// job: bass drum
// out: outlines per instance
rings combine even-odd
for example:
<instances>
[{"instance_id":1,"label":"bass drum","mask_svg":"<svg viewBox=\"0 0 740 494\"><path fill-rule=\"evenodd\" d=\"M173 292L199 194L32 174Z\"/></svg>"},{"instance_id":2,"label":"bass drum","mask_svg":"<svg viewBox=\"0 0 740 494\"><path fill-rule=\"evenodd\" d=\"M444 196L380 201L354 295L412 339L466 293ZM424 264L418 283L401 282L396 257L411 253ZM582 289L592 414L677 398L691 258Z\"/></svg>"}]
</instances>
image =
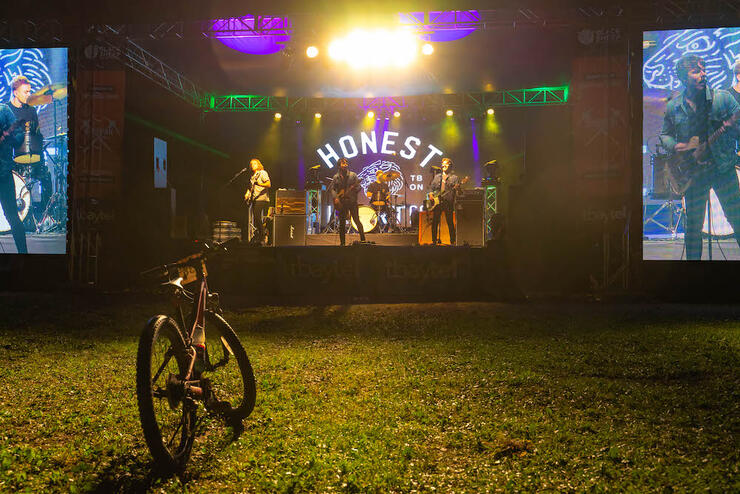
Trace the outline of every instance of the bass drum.
<instances>
[{"instance_id":1,"label":"bass drum","mask_svg":"<svg viewBox=\"0 0 740 494\"><path fill-rule=\"evenodd\" d=\"M372 207L366 205L362 205L358 207L359 213L359 218L361 225L362 223L364 233L371 233L377 228L378 224L378 218L376 213ZM359 231L354 219L351 219L351 223L352 227L355 231Z\"/></svg>"},{"instance_id":2,"label":"bass drum","mask_svg":"<svg viewBox=\"0 0 740 494\"><path fill-rule=\"evenodd\" d=\"M14 171L12 173L14 181L15 189L16 202L18 206L18 213L21 221L23 221L28 214L31 200L31 193L21 175ZM0 215L0 233L5 233L10 231L10 225L0 204L0 211L3 211Z\"/></svg>"}]
</instances>

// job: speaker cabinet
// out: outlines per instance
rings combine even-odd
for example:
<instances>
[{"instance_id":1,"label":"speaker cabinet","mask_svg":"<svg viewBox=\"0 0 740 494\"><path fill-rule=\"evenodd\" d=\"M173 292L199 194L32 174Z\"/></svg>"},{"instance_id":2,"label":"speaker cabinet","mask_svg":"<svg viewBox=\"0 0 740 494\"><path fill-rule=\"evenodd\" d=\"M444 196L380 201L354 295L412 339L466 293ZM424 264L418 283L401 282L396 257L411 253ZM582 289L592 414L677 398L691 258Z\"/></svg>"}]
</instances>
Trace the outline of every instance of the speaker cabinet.
<instances>
[{"instance_id":1,"label":"speaker cabinet","mask_svg":"<svg viewBox=\"0 0 740 494\"><path fill-rule=\"evenodd\" d=\"M278 214L274 216L273 229L274 246L301 246L305 245L306 227L306 215L284 215Z\"/></svg>"},{"instance_id":2,"label":"speaker cabinet","mask_svg":"<svg viewBox=\"0 0 740 494\"><path fill-rule=\"evenodd\" d=\"M467 198L458 201L456 214L457 218L456 225L456 242L458 246L466 245L478 247L482 247L485 243L484 218L484 202L479 198Z\"/></svg>"},{"instance_id":3,"label":"speaker cabinet","mask_svg":"<svg viewBox=\"0 0 740 494\"><path fill-rule=\"evenodd\" d=\"M418 243L421 245L432 243L432 212L428 211L419 211L419 228ZM443 212L440 219L439 230L438 234L440 238L441 244L450 245L450 236L446 218L446 213ZM453 213L453 224L456 224L456 213Z\"/></svg>"}]
</instances>

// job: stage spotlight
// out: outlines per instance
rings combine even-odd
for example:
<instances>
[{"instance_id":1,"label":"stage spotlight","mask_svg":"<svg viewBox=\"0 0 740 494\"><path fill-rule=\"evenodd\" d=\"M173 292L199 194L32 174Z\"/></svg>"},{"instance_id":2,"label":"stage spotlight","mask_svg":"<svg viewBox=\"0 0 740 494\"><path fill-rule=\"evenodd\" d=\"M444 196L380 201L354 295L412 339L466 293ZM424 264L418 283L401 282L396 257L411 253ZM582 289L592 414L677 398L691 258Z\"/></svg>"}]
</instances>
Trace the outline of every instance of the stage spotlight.
<instances>
[{"instance_id":1,"label":"stage spotlight","mask_svg":"<svg viewBox=\"0 0 740 494\"><path fill-rule=\"evenodd\" d=\"M314 116L316 119L320 119L322 117L321 113L317 112Z\"/></svg>"},{"instance_id":2,"label":"stage spotlight","mask_svg":"<svg viewBox=\"0 0 740 494\"><path fill-rule=\"evenodd\" d=\"M428 43L425 43L422 47L421 51L423 55L430 55L434 52L434 48L432 44Z\"/></svg>"},{"instance_id":3,"label":"stage spotlight","mask_svg":"<svg viewBox=\"0 0 740 494\"><path fill-rule=\"evenodd\" d=\"M454 113L452 109L449 109L446 111L446 115L449 116L453 116Z\"/></svg>"},{"instance_id":4,"label":"stage spotlight","mask_svg":"<svg viewBox=\"0 0 740 494\"><path fill-rule=\"evenodd\" d=\"M274 114L274 119L278 121L282 118L282 114L278 112Z\"/></svg>"},{"instance_id":5,"label":"stage spotlight","mask_svg":"<svg viewBox=\"0 0 740 494\"><path fill-rule=\"evenodd\" d=\"M318 55L319 51L317 47L315 46L309 46L306 51L306 54L308 58L314 58Z\"/></svg>"},{"instance_id":6,"label":"stage spotlight","mask_svg":"<svg viewBox=\"0 0 740 494\"><path fill-rule=\"evenodd\" d=\"M397 118L401 116L401 113L400 112L396 110L393 115Z\"/></svg>"},{"instance_id":7,"label":"stage spotlight","mask_svg":"<svg viewBox=\"0 0 740 494\"><path fill-rule=\"evenodd\" d=\"M355 69L397 67L406 67L416 58L418 51L418 42L416 34L407 29L401 29L390 31L381 29L372 31L362 30L355 30L344 37L333 40L329 45L329 56L332 60L346 63L351 67Z\"/></svg>"},{"instance_id":8,"label":"stage spotlight","mask_svg":"<svg viewBox=\"0 0 740 494\"><path fill-rule=\"evenodd\" d=\"M367 117L371 119L375 117L375 113L372 110L367 112Z\"/></svg>"},{"instance_id":9,"label":"stage spotlight","mask_svg":"<svg viewBox=\"0 0 740 494\"><path fill-rule=\"evenodd\" d=\"M494 113L494 109L492 108L488 108L486 112L489 115L493 115Z\"/></svg>"}]
</instances>

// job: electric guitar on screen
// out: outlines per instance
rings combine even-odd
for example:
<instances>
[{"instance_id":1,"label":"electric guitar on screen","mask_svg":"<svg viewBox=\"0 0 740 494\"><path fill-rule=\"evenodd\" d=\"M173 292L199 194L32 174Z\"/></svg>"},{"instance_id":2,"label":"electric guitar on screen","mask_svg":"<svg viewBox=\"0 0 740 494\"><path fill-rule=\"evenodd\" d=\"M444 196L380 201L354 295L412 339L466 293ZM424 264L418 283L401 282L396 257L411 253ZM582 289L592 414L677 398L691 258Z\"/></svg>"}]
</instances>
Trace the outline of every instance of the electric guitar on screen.
<instances>
[{"instance_id":1,"label":"electric guitar on screen","mask_svg":"<svg viewBox=\"0 0 740 494\"><path fill-rule=\"evenodd\" d=\"M442 190L438 192L430 192L427 196L427 198L424 202L424 206L426 211L431 211L435 209L440 203L440 199L442 194ZM452 187L452 190L459 190L461 186L468 182L470 176L466 176L457 184Z\"/></svg>"},{"instance_id":2,"label":"electric guitar on screen","mask_svg":"<svg viewBox=\"0 0 740 494\"><path fill-rule=\"evenodd\" d=\"M683 196L692 183L695 178L709 170L710 163L707 159L708 148L730 127L735 124L740 117L740 111L734 114L722 125L704 141L701 141L699 136L694 136L689 140L687 148L683 151L676 152L668 158L665 165L667 174L671 189L675 194Z\"/></svg>"}]
</instances>

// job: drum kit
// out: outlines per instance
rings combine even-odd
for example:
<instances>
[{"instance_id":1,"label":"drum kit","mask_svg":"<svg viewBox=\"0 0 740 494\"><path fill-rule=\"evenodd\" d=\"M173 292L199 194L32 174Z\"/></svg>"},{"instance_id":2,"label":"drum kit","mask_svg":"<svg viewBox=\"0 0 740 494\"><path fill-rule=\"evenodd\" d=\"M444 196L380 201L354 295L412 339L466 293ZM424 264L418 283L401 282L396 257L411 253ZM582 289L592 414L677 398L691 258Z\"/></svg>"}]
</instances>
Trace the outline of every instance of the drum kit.
<instances>
[{"instance_id":1,"label":"drum kit","mask_svg":"<svg viewBox=\"0 0 740 494\"><path fill-rule=\"evenodd\" d=\"M30 106L52 105L54 135L45 139L38 133L31 133L30 125L26 122L23 142L14 150L13 157L17 169L12 171L19 217L27 226L27 230L39 233L65 232L67 217L67 172L68 164L66 132L59 132L60 127L57 121L58 103L67 97L67 84L59 83L45 86L29 96L27 103ZM4 214L0 214L0 234L9 231L10 227Z\"/></svg>"},{"instance_id":2,"label":"drum kit","mask_svg":"<svg viewBox=\"0 0 740 494\"><path fill-rule=\"evenodd\" d=\"M380 191L376 191L370 199L370 205L362 205L358 207L359 219L365 233L382 232L387 232L390 230L398 230L395 211L397 210L398 194L383 196ZM401 175L399 171L391 170L384 173L378 177L382 183L389 183L394 180L398 179ZM358 228L352 218L351 223L354 230L358 232Z\"/></svg>"}]
</instances>

